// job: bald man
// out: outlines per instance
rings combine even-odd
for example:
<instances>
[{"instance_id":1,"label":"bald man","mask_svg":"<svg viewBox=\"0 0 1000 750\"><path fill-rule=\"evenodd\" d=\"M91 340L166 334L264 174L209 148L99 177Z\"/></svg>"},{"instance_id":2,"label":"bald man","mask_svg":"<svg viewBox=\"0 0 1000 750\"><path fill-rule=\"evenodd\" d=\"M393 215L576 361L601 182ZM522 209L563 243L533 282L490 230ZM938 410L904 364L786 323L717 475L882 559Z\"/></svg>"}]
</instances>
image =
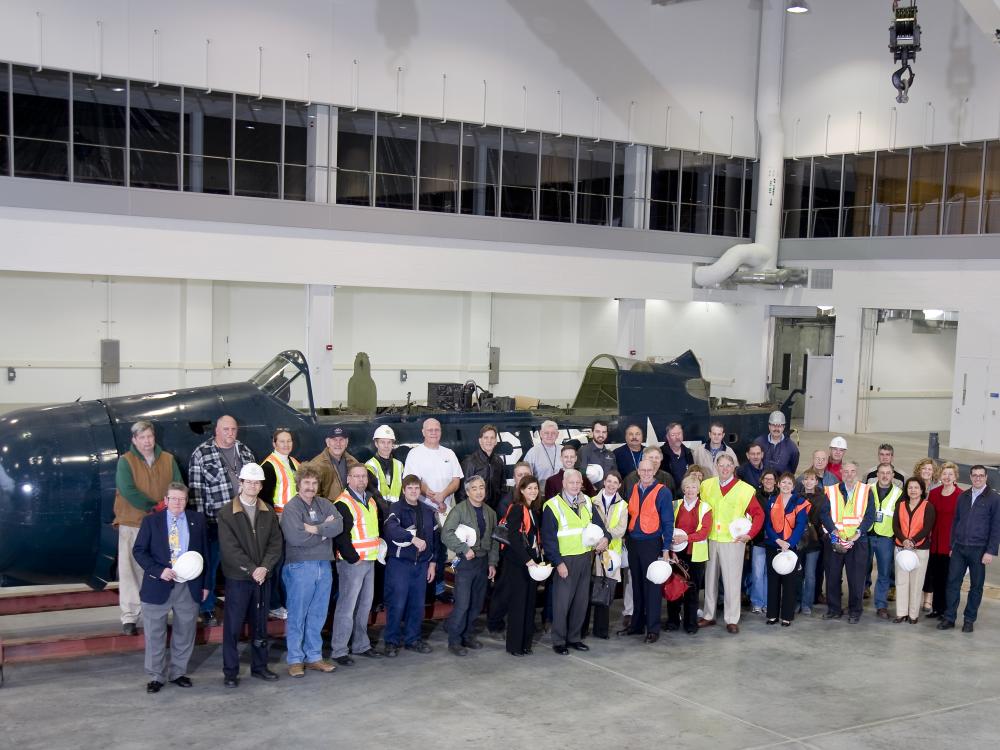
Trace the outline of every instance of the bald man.
<instances>
[{"instance_id":1,"label":"bald man","mask_svg":"<svg viewBox=\"0 0 1000 750\"><path fill-rule=\"evenodd\" d=\"M456 455L451 449L441 445L442 431L441 423L437 419L429 418L424 421L422 426L423 444L412 448L406 456L403 476L414 475L420 479L422 495L436 507L440 524L444 519L455 503L454 495L464 475L459 461ZM436 563L435 595L444 602L452 600L445 590L444 575L446 551L443 543L439 543Z\"/></svg>"}]
</instances>

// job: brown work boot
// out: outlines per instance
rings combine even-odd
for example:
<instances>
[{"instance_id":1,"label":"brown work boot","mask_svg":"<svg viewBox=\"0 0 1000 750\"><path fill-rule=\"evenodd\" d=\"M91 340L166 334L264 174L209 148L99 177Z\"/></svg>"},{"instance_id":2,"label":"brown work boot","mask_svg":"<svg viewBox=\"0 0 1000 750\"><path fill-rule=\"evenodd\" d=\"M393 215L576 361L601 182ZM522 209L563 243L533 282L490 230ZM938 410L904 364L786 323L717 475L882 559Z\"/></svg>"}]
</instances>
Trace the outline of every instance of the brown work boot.
<instances>
[{"instance_id":1,"label":"brown work boot","mask_svg":"<svg viewBox=\"0 0 1000 750\"><path fill-rule=\"evenodd\" d=\"M698 620L697 624L699 628L714 626L716 622L715 618L710 620L702 618Z\"/></svg>"},{"instance_id":2,"label":"brown work boot","mask_svg":"<svg viewBox=\"0 0 1000 750\"><path fill-rule=\"evenodd\" d=\"M316 661L305 663L304 668L306 669L318 671L326 673L333 672L336 668L334 664L325 660L321 659Z\"/></svg>"},{"instance_id":3,"label":"brown work boot","mask_svg":"<svg viewBox=\"0 0 1000 750\"><path fill-rule=\"evenodd\" d=\"M304 664L300 663L295 663L288 666L288 673L290 677L297 678L303 677L305 673L305 669Z\"/></svg>"}]
</instances>

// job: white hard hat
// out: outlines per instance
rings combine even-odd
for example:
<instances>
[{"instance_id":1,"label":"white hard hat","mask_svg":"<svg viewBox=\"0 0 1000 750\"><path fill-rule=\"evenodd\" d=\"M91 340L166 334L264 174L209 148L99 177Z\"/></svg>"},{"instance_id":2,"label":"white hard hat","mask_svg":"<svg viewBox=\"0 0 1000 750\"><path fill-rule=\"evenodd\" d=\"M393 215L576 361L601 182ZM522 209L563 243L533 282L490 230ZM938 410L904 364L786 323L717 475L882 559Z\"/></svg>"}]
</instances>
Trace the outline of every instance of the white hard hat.
<instances>
[{"instance_id":1,"label":"white hard hat","mask_svg":"<svg viewBox=\"0 0 1000 750\"><path fill-rule=\"evenodd\" d=\"M586 468L586 477L591 482L596 484L604 479L604 470L599 464L588 464Z\"/></svg>"},{"instance_id":2,"label":"white hard hat","mask_svg":"<svg viewBox=\"0 0 1000 750\"><path fill-rule=\"evenodd\" d=\"M669 562L659 559L651 563L647 568L646 577L649 581L657 585L665 583L669 578L672 572Z\"/></svg>"},{"instance_id":3,"label":"white hard hat","mask_svg":"<svg viewBox=\"0 0 1000 750\"><path fill-rule=\"evenodd\" d=\"M263 470L260 465L253 463L245 463L242 467L239 473L239 479L243 480L264 481L265 478Z\"/></svg>"},{"instance_id":4,"label":"white hard hat","mask_svg":"<svg viewBox=\"0 0 1000 750\"><path fill-rule=\"evenodd\" d=\"M475 529L465 524L459 524L455 530L455 534L459 541L465 544L469 547L473 547L476 543L477 539L477 533Z\"/></svg>"},{"instance_id":5,"label":"white hard hat","mask_svg":"<svg viewBox=\"0 0 1000 750\"><path fill-rule=\"evenodd\" d=\"M394 541L393 543L398 547L407 547L412 545L412 541L398 542ZM417 533L415 526L411 526L406 529L411 535L411 537L415 537Z\"/></svg>"},{"instance_id":6,"label":"white hard hat","mask_svg":"<svg viewBox=\"0 0 1000 750\"><path fill-rule=\"evenodd\" d=\"M729 533L734 538L748 534L752 526L752 522L747 517L740 517L731 522L729 526Z\"/></svg>"},{"instance_id":7,"label":"white hard hat","mask_svg":"<svg viewBox=\"0 0 1000 750\"><path fill-rule=\"evenodd\" d=\"M590 523L583 529L581 537L584 546L591 547L596 546L605 535L597 525Z\"/></svg>"},{"instance_id":8,"label":"white hard hat","mask_svg":"<svg viewBox=\"0 0 1000 750\"><path fill-rule=\"evenodd\" d=\"M673 541L671 545L671 550L674 552L680 552L687 548L688 544L688 534L682 529L675 528L673 532Z\"/></svg>"},{"instance_id":9,"label":"white hard hat","mask_svg":"<svg viewBox=\"0 0 1000 750\"><path fill-rule=\"evenodd\" d=\"M175 573L175 581L183 583L197 578L201 573L203 569L204 563L202 555L196 551L189 550L178 557L172 568Z\"/></svg>"},{"instance_id":10,"label":"white hard hat","mask_svg":"<svg viewBox=\"0 0 1000 750\"><path fill-rule=\"evenodd\" d=\"M829 447L841 449L846 450L848 446L846 440L840 436L835 436L831 441Z\"/></svg>"},{"instance_id":11,"label":"white hard hat","mask_svg":"<svg viewBox=\"0 0 1000 750\"><path fill-rule=\"evenodd\" d=\"M388 545L384 539L379 539L379 545L377 555L377 561L385 566L386 563L386 558L388 551Z\"/></svg>"},{"instance_id":12,"label":"white hard hat","mask_svg":"<svg viewBox=\"0 0 1000 750\"><path fill-rule=\"evenodd\" d=\"M770 413L768 420L768 424L781 425L786 425L786 419L784 413L778 410L775 410Z\"/></svg>"},{"instance_id":13,"label":"white hard hat","mask_svg":"<svg viewBox=\"0 0 1000 750\"><path fill-rule=\"evenodd\" d=\"M373 439L389 439L395 441L395 434L391 427L387 425L381 425L374 431Z\"/></svg>"},{"instance_id":14,"label":"white hard hat","mask_svg":"<svg viewBox=\"0 0 1000 750\"><path fill-rule=\"evenodd\" d=\"M528 568L529 575L534 581L539 582L544 581L552 575L553 568L550 564L538 564Z\"/></svg>"},{"instance_id":15,"label":"white hard hat","mask_svg":"<svg viewBox=\"0 0 1000 750\"><path fill-rule=\"evenodd\" d=\"M917 554L913 550L903 549L896 554L896 563L904 572L911 572L918 567L919 561Z\"/></svg>"},{"instance_id":16,"label":"white hard hat","mask_svg":"<svg viewBox=\"0 0 1000 750\"><path fill-rule=\"evenodd\" d=\"M791 550L785 550L776 555L772 562L772 567L778 575L787 575L794 571L798 563L798 558L795 552Z\"/></svg>"},{"instance_id":17,"label":"white hard hat","mask_svg":"<svg viewBox=\"0 0 1000 750\"><path fill-rule=\"evenodd\" d=\"M608 573L612 573L620 569L622 558L620 553L614 550L609 549L604 553L603 560L605 569Z\"/></svg>"}]
</instances>

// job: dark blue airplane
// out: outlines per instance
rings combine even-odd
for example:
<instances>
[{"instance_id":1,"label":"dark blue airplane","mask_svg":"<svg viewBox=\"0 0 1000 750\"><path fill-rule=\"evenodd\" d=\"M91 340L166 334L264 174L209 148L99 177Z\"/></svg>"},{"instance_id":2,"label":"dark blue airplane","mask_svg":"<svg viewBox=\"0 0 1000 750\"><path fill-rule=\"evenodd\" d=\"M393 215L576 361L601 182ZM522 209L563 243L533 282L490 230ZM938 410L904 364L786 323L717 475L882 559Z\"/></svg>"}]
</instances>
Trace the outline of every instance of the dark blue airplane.
<instances>
[{"instance_id":1,"label":"dark blue airplane","mask_svg":"<svg viewBox=\"0 0 1000 750\"><path fill-rule=\"evenodd\" d=\"M480 426L492 422L500 432L499 450L511 467L538 439L539 424L549 418L558 422L563 438L585 439L595 418L609 421L609 444L622 444L626 427L635 423L644 428L647 444L660 444L668 422L679 421L688 437L706 436L710 420L720 419L727 427L727 440L740 456L754 437L766 432L767 416L775 405L711 399L697 359L690 350L669 363L655 364L600 354L589 364L573 406L567 409L541 406L530 410L514 410L512 401L483 392L473 404L474 384L456 384L454 403L384 408L373 415L315 407L308 365L300 351L282 351L248 381L19 410L0 417L0 584L84 582L99 590L116 577L117 533L112 524L117 459L130 448L130 426L139 419L154 423L158 442L177 457L183 473L193 449L213 435L214 421L225 413L239 421L239 436L261 460L271 451L271 434L277 426L294 432L297 457L308 458L322 451L326 430L333 424L344 424L350 436L350 451L361 461L371 456L373 428L384 423L394 428L399 446L396 455L402 459L411 446L421 443L421 423L430 416L442 423L442 442L462 457L475 450ZM309 407L300 411L289 405L293 395ZM790 401L780 407L790 418Z\"/></svg>"}]
</instances>

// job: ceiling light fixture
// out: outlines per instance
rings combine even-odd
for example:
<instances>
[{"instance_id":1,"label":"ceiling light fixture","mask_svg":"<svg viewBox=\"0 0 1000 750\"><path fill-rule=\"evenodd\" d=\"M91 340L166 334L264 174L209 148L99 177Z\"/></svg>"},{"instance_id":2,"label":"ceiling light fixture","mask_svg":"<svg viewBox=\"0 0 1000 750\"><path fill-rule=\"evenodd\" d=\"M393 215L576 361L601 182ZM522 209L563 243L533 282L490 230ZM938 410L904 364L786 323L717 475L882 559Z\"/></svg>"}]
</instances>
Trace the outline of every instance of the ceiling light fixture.
<instances>
[{"instance_id":1,"label":"ceiling light fixture","mask_svg":"<svg viewBox=\"0 0 1000 750\"><path fill-rule=\"evenodd\" d=\"M809 12L809 8L806 0L788 0L786 7L786 12L797 14L803 14Z\"/></svg>"}]
</instances>

